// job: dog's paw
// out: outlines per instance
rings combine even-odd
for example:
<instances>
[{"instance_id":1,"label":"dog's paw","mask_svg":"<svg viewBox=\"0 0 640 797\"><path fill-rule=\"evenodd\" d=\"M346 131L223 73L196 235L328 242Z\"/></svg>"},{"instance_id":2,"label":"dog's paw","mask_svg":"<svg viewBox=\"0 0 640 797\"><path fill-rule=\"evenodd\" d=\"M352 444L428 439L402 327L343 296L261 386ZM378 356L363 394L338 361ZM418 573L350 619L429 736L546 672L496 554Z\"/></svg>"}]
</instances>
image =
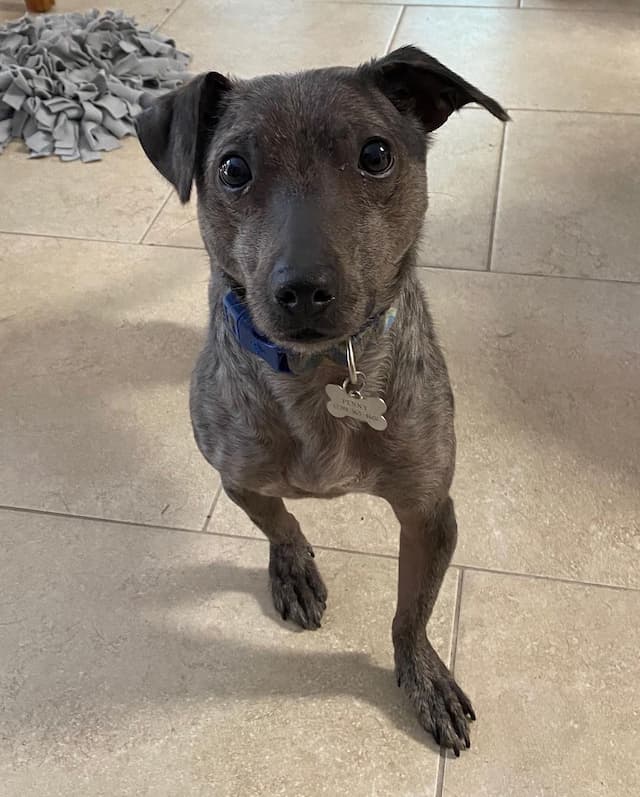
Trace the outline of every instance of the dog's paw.
<instances>
[{"instance_id":1,"label":"dog's paw","mask_svg":"<svg viewBox=\"0 0 640 797\"><path fill-rule=\"evenodd\" d=\"M436 742L443 747L451 749L458 758L462 750L470 747L469 727L468 720L475 720L475 714L469 699L458 685L429 643L427 642L416 650L403 652L396 651L396 672L398 685L402 687L414 707L420 723L425 730L433 735Z\"/></svg>"},{"instance_id":2,"label":"dog's paw","mask_svg":"<svg viewBox=\"0 0 640 797\"><path fill-rule=\"evenodd\" d=\"M314 554L311 546L298 546L289 544L271 545L270 550L269 572L274 605L284 620L290 619L306 629L316 629L320 627L322 617L326 607L327 591L314 560Z\"/></svg>"}]
</instances>

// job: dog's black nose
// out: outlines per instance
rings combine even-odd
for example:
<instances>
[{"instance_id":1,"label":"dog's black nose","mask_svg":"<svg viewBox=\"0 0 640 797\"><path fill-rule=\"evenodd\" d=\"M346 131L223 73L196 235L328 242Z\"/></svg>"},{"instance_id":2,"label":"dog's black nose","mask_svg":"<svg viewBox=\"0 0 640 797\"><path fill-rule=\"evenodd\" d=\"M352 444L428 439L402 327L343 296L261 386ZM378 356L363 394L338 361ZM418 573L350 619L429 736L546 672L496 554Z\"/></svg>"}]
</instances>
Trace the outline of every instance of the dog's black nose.
<instances>
[{"instance_id":1,"label":"dog's black nose","mask_svg":"<svg viewBox=\"0 0 640 797\"><path fill-rule=\"evenodd\" d=\"M278 305L285 310L292 319L301 323L314 320L322 314L335 299L335 289L328 280L319 279L309 280L291 279L287 271L283 270L275 273L272 279L272 286L273 296Z\"/></svg>"},{"instance_id":2,"label":"dog's black nose","mask_svg":"<svg viewBox=\"0 0 640 797\"><path fill-rule=\"evenodd\" d=\"M280 305L290 311L297 311L301 309L305 311L314 312L321 311L331 303L335 298L333 294L327 288L304 282L289 282L278 288L275 293L275 298Z\"/></svg>"}]
</instances>

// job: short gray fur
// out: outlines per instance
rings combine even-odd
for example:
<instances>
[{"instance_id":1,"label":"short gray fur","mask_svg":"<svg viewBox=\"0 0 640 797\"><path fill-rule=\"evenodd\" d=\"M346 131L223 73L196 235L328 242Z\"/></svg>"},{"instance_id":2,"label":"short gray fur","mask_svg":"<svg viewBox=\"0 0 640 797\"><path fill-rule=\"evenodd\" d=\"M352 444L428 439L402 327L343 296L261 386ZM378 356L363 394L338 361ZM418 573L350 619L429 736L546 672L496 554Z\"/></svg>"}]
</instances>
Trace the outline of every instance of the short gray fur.
<instances>
[{"instance_id":1,"label":"short gray fur","mask_svg":"<svg viewBox=\"0 0 640 797\"><path fill-rule=\"evenodd\" d=\"M405 47L359 68L334 68L241 81L208 72L154 104L137 120L140 142L153 164L173 184L184 203L197 183L200 228L211 263L209 331L192 380L191 413L196 441L207 460L219 470L226 493L270 539L269 574L274 605L281 615L308 629L319 628L328 595L309 543L281 498L312 496L327 498L351 492L372 493L388 500L400 521L398 601L392 630L397 680L406 693L422 726L456 754L470 745L468 723L475 716L470 702L430 643L425 629L456 544L456 518L449 492L455 464L453 401L447 370L415 268L415 253L427 206L425 171L428 135L461 106L475 101L503 122L509 117L498 104L416 47ZM225 322L222 299L231 288L243 294L255 326L276 343L310 357L354 335L373 317L392 306L398 310L394 325L359 339L355 354L358 369L366 374L366 395L385 399L387 429L376 429L350 417L336 418L327 411L326 385L344 383L346 368L328 358L296 375L278 373L238 344ZM374 176L363 167L362 152L371 139L384 140L395 158L382 174ZM241 157L252 173L237 191L225 181L224 164ZM300 315L294 296L311 296L309 285L327 295Z\"/></svg>"}]
</instances>

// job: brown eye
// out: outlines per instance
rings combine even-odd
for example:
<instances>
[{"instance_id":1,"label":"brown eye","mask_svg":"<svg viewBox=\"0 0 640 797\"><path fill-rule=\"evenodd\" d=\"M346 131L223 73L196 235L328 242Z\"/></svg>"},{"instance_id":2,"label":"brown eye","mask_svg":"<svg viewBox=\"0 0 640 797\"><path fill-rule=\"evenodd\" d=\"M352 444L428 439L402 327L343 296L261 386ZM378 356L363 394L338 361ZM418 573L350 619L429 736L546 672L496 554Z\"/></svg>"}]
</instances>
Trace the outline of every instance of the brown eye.
<instances>
[{"instance_id":1,"label":"brown eye","mask_svg":"<svg viewBox=\"0 0 640 797\"><path fill-rule=\"evenodd\" d=\"M387 142L382 139L372 139L365 144L361 150L359 162L359 168L368 173L375 176L380 176L389 170L393 163L393 159L390 147Z\"/></svg>"},{"instance_id":2,"label":"brown eye","mask_svg":"<svg viewBox=\"0 0 640 797\"><path fill-rule=\"evenodd\" d=\"M252 176L249 166L244 159L239 156L234 155L224 158L219 168L219 176L224 185L235 190L241 188L251 180Z\"/></svg>"}]
</instances>

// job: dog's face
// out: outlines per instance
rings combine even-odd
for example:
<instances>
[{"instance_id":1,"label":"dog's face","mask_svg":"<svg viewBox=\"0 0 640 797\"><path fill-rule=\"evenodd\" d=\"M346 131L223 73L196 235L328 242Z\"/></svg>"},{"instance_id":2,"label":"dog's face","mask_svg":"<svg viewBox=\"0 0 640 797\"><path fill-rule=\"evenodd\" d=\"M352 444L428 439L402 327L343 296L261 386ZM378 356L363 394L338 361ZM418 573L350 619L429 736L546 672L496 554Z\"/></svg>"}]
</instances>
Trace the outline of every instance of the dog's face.
<instances>
[{"instance_id":1,"label":"dog's face","mask_svg":"<svg viewBox=\"0 0 640 797\"><path fill-rule=\"evenodd\" d=\"M357 69L337 68L233 82L215 73L199 76L181 89L162 98L137 120L142 146L161 173L175 185L183 202L189 198L192 182L197 181L201 230L214 267L225 273L231 283L244 288L247 304L257 327L273 341L301 351L327 346L330 342L356 333L369 319L392 304L409 253L419 236L427 205L425 166L427 133L441 125L453 110L475 100L500 118L508 118L500 106L418 49L406 48Z\"/></svg>"},{"instance_id":2,"label":"dog's face","mask_svg":"<svg viewBox=\"0 0 640 797\"><path fill-rule=\"evenodd\" d=\"M290 346L320 345L356 332L372 314L391 305L400 264L419 233L426 207L425 134L404 119L380 92L343 70L328 70L291 77L268 77L242 84L232 91L208 151L199 187L201 227L207 246L222 269L246 289L246 300L256 325L271 338Z\"/></svg>"}]
</instances>

